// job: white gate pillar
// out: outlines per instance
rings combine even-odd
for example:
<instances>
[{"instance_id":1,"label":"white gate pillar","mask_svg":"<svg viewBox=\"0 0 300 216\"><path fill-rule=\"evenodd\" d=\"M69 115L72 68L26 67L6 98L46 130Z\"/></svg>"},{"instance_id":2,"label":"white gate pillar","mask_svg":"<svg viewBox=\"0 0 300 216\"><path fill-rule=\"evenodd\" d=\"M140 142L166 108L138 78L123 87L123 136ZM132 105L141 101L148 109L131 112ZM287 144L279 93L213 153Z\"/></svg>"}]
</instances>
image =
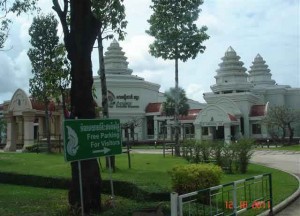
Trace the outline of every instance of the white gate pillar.
<instances>
[{"instance_id":1,"label":"white gate pillar","mask_svg":"<svg viewBox=\"0 0 300 216\"><path fill-rule=\"evenodd\" d=\"M231 141L231 131L230 124L225 124L224 127L224 137L225 143L229 144Z\"/></svg>"},{"instance_id":2,"label":"white gate pillar","mask_svg":"<svg viewBox=\"0 0 300 216\"><path fill-rule=\"evenodd\" d=\"M4 151L16 151L16 121L13 115L13 112L11 111L3 114L6 120L7 124L7 133L6 145L4 149Z\"/></svg>"},{"instance_id":3,"label":"white gate pillar","mask_svg":"<svg viewBox=\"0 0 300 216\"><path fill-rule=\"evenodd\" d=\"M34 124L35 112L33 111L25 111L23 112L24 124L24 142L23 149L27 148L26 147L34 144Z\"/></svg>"}]
</instances>

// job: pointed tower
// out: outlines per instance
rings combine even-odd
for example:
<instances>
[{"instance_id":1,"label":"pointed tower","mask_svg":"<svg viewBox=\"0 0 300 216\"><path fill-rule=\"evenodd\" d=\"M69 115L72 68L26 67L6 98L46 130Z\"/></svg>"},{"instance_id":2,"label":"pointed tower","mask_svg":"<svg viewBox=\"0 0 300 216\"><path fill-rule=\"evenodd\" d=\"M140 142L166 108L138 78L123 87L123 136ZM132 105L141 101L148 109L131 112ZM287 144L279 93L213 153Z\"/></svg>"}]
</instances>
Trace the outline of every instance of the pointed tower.
<instances>
[{"instance_id":1,"label":"pointed tower","mask_svg":"<svg viewBox=\"0 0 300 216\"><path fill-rule=\"evenodd\" d=\"M226 52L225 51L225 56L220 59L224 60L219 64L219 68L216 72L218 73L215 77L216 81L215 85L211 86L212 91L216 94L223 94L243 92L247 92L251 89L252 85L252 84L247 81L248 76L246 72L246 68L242 66L245 64L243 62L239 60L241 58L236 53L234 49L230 46Z\"/></svg>"},{"instance_id":2,"label":"pointed tower","mask_svg":"<svg viewBox=\"0 0 300 216\"><path fill-rule=\"evenodd\" d=\"M261 54L257 54L257 55L252 63L253 63L251 67L250 65L251 70L250 68L249 73L249 81L255 85L255 86L260 85L275 85L275 81L271 79L272 74L271 74L267 64L266 63L260 55Z\"/></svg>"},{"instance_id":3,"label":"pointed tower","mask_svg":"<svg viewBox=\"0 0 300 216\"><path fill-rule=\"evenodd\" d=\"M132 74L132 70L127 68L129 67L128 66L127 57L125 56L125 52L123 52L121 47L120 47L118 42L114 39L113 41L107 49L109 51L105 52L105 54L104 61L106 74L115 74L130 75Z\"/></svg>"}]
</instances>

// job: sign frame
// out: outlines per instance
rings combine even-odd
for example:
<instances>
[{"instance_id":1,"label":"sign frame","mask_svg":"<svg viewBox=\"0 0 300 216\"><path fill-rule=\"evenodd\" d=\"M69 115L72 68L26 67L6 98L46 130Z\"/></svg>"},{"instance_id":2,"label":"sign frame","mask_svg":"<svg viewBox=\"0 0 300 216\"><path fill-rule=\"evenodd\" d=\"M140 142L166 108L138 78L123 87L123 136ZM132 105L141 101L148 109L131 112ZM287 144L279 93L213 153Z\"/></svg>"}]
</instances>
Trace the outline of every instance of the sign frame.
<instances>
[{"instance_id":1,"label":"sign frame","mask_svg":"<svg viewBox=\"0 0 300 216\"><path fill-rule=\"evenodd\" d=\"M122 132L120 123L120 119L66 119L63 126L64 130L64 155L65 161L70 162L75 161L86 160L100 157L105 156L110 156L120 154L122 153Z\"/></svg>"}]
</instances>

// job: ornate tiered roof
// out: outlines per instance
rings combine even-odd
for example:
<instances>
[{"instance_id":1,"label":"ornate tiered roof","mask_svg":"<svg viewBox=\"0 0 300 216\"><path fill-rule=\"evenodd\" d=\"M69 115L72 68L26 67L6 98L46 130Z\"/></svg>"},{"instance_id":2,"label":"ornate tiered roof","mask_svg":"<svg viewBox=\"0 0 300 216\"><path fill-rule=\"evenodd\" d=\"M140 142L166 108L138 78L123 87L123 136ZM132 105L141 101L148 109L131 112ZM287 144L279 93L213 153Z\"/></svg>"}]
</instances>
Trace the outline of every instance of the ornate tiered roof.
<instances>
[{"instance_id":1,"label":"ornate tiered roof","mask_svg":"<svg viewBox=\"0 0 300 216\"><path fill-rule=\"evenodd\" d=\"M225 53L224 57L222 59L221 57L222 61L219 65L219 69L216 70L217 74L215 77L216 81L216 85L210 86L214 93L229 93L242 92L249 91L252 85L248 82L247 81L248 76L246 72L247 68L243 67L244 63L240 60L240 56L238 56L234 49L230 46Z\"/></svg>"},{"instance_id":2,"label":"ornate tiered roof","mask_svg":"<svg viewBox=\"0 0 300 216\"><path fill-rule=\"evenodd\" d=\"M122 49L117 41L114 39L113 41L107 49L109 51L105 52L104 62L105 64L105 70L107 74L116 74L131 75L132 71L131 69L128 69L128 65L127 58L125 55L125 52L122 51Z\"/></svg>"},{"instance_id":3,"label":"ornate tiered roof","mask_svg":"<svg viewBox=\"0 0 300 216\"><path fill-rule=\"evenodd\" d=\"M261 54L257 54L257 55L252 63L253 63L251 67L250 65L251 70L250 68L249 73L249 81L255 85L274 85L275 83L275 81L271 79L272 73L271 75L270 70L268 67L265 60L259 55Z\"/></svg>"}]
</instances>

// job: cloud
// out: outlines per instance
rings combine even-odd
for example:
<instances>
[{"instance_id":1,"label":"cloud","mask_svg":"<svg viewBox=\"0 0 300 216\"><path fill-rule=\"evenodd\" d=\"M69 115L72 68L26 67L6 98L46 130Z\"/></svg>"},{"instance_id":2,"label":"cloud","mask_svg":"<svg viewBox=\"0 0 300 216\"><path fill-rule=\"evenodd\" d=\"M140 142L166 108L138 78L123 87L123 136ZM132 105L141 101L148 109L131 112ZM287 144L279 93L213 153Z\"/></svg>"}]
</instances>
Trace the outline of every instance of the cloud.
<instances>
[{"instance_id":1,"label":"cloud","mask_svg":"<svg viewBox=\"0 0 300 216\"><path fill-rule=\"evenodd\" d=\"M205 102L203 98L203 94L205 91L202 85L193 83L189 84L186 88L186 93L189 97L190 99L201 102Z\"/></svg>"},{"instance_id":2,"label":"cloud","mask_svg":"<svg viewBox=\"0 0 300 216\"><path fill-rule=\"evenodd\" d=\"M26 91L28 91L28 82L30 75L31 67L25 51L22 51L17 57L13 59L8 56L5 52L0 53L0 60L1 64L0 77L2 77L0 80L0 97L4 99L1 100L9 100L12 95L16 90L18 88L22 88Z\"/></svg>"},{"instance_id":3,"label":"cloud","mask_svg":"<svg viewBox=\"0 0 300 216\"><path fill-rule=\"evenodd\" d=\"M130 67L138 71L147 69L148 70L160 70L170 66L172 62L164 60L160 58L156 58L150 55L149 50L149 46L154 40L155 39L147 35L137 35L132 37L126 41L122 42L120 42L120 46L123 47L123 51L125 52L126 57L128 57L128 59Z\"/></svg>"},{"instance_id":4,"label":"cloud","mask_svg":"<svg viewBox=\"0 0 300 216\"><path fill-rule=\"evenodd\" d=\"M260 53L268 65L277 83L300 87L299 54L299 0L253 0L249 1L239 0L206 0L201 7L202 11L197 22L198 26L207 25L210 39L203 43L207 48L203 54L199 54L197 58L183 63L179 62L179 85L185 89L189 98L201 101L203 92L210 92L210 86L215 84L214 76L228 47L232 45L248 70L256 54ZM150 6L152 0L130 0L125 2L128 23L126 40L120 43L128 58L129 68L133 69L133 74L143 77L147 81L153 82L161 85L162 92L174 86L174 61L166 61L151 56L148 51L148 47L153 39L144 32L150 27L147 21L152 13ZM29 46L28 28L31 23L29 15L23 15L14 19L15 23L11 29L6 48L14 47L9 51L0 53L0 64L2 65L0 87L0 103L10 92L14 92L18 87L28 89L28 79L30 75L30 64L27 60L26 54ZM40 0L44 12L54 12L51 8L52 4L50 0ZM97 49L92 56L94 76L99 68ZM107 48L111 41L106 41L103 46Z\"/></svg>"}]
</instances>

